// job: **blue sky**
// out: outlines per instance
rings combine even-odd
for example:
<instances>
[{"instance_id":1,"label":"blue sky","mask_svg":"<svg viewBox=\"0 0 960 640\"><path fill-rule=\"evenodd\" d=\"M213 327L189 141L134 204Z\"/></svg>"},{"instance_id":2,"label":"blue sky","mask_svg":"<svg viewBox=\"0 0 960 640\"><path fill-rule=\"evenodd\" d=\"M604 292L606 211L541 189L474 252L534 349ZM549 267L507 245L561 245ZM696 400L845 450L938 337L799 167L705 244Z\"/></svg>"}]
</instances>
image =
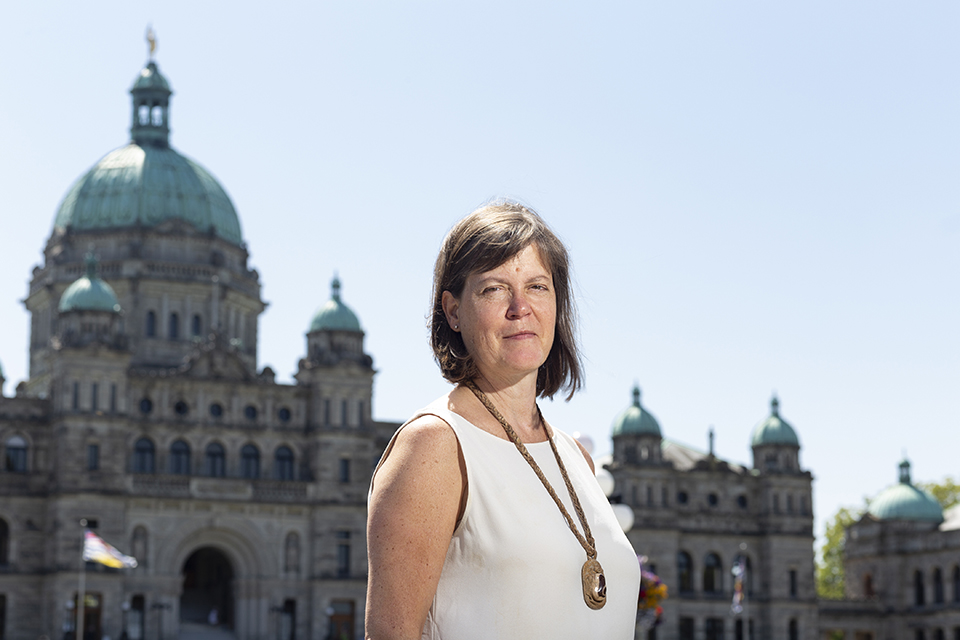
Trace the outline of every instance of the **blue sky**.
<instances>
[{"instance_id":1,"label":"blue sky","mask_svg":"<svg viewBox=\"0 0 960 640\"><path fill-rule=\"evenodd\" d=\"M667 437L704 448L712 425L719 455L748 464L750 430L767 415L772 392L802 440L801 463L813 472L818 535L827 516L895 482L898 462L905 450L920 481L956 476L960 306L956 293L960 232L960 85L958 78L960 7L952 3L853 2L585 3L528 2L282 3L171 2L21 3L3 9L0 24L0 170L3 197L0 356L8 395L26 374L27 317L20 303L65 191L100 157L129 141L129 88L146 59L145 26L151 21L160 40L156 61L173 86L171 144L215 174L233 199L269 307L262 317L259 358L287 382L305 348L304 332L315 309L328 299L335 269L343 281L343 298L361 318L376 369L374 416L398 421L446 390L427 350L425 324L432 265L441 237L456 220L493 195L515 196L538 210L567 242L574 259L588 389L569 403L546 402L544 412L560 429L590 433L606 452L611 421L630 401L634 380Z\"/></svg>"}]
</instances>

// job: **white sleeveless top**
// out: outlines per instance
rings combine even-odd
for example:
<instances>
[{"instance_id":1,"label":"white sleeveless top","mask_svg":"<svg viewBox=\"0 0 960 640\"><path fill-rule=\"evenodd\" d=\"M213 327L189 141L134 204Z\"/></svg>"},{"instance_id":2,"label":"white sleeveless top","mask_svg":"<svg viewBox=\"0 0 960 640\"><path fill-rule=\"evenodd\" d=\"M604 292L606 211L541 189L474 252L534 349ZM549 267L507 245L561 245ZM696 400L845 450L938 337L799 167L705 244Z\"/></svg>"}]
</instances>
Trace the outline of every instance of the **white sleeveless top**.
<instances>
[{"instance_id":1,"label":"white sleeveless top","mask_svg":"<svg viewBox=\"0 0 960 640\"><path fill-rule=\"evenodd\" d=\"M543 485L513 443L480 429L449 410L446 395L417 413L409 422L423 415L435 415L449 424L457 436L464 455L468 484L466 509L450 543L436 593L422 633L422 640L503 640L574 639L633 640L640 578L638 559L573 437L554 429L554 441L590 525L607 585L607 602L601 610L590 610L583 600L581 568L588 557ZM555 490L581 533L582 529L548 441L525 445Z\"/></svg>"}]
</instances>

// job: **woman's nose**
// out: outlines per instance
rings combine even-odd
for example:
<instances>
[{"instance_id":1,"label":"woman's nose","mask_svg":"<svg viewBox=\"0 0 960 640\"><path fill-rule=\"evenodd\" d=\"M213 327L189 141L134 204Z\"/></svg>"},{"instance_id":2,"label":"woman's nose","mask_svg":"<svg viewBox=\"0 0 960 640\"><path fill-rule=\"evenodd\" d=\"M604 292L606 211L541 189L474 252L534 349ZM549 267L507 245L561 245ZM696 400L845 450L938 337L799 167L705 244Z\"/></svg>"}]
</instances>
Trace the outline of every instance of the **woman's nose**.
<instances>
[{"instance_id":1,"label":"woman's nose","mask_svg":"<svg viewBox=\"0 0 960 640\"><path fill-rule=\"evenodd\" d=\"M521 293L512 295L510 304L508 308L507 314L509 318L518 318L527 315L530 311L530 307L529 302L525 296Z\"/></svg>"}]
</instances>

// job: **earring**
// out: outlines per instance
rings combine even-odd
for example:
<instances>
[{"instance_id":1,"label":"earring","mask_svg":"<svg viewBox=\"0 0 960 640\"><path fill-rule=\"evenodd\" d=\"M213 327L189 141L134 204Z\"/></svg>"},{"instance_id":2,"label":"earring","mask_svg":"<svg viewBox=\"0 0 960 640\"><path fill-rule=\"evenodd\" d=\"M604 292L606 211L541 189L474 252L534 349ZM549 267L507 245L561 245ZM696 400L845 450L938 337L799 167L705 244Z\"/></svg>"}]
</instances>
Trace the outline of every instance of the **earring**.
<instances>
[{"instance_id":1,"label":"earring","mask_svg":"<svg viewBox=\"0 0 960 640\"><path fill-rule=\"evenodd\" d=\"M454 331L459 330L459 325L457 324L456 323L453 327Z\"/></svg>"}]
</instances>

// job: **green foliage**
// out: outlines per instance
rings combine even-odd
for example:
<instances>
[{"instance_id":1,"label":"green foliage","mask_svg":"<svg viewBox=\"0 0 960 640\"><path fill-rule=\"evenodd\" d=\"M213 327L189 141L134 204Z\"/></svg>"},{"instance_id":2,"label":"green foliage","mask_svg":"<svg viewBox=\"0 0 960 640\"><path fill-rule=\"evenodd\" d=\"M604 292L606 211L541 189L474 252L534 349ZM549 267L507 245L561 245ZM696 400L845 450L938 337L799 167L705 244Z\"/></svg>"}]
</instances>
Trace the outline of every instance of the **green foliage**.
<instances>
[{"instance_id":1,"label":"green foliage","mask_svg":"<svg viewBox=\"0 0 960 640\"><path fill-rule=\"evenodd\" d=\"M821 548L816 568L816 584L818 597L826 599L842 599L844 595L844 581L845 575L843 563L843 552L845 541L845 529L859 518L863 510L852 509L842 506L837 512L827 523L824 543Z\"/></svg>"},{"instance_id":2,"label":"green foliage","mask_svg":"<svg viewBox=\"0 0 960 640\"><path fill-rule=\"evenodd\" d=\"M951 477L946 477L941 483L918 483L917 486L922 489L929 492L940 504L943 510L960 503L960 484Z\"/></svg>"}]
</instances>

